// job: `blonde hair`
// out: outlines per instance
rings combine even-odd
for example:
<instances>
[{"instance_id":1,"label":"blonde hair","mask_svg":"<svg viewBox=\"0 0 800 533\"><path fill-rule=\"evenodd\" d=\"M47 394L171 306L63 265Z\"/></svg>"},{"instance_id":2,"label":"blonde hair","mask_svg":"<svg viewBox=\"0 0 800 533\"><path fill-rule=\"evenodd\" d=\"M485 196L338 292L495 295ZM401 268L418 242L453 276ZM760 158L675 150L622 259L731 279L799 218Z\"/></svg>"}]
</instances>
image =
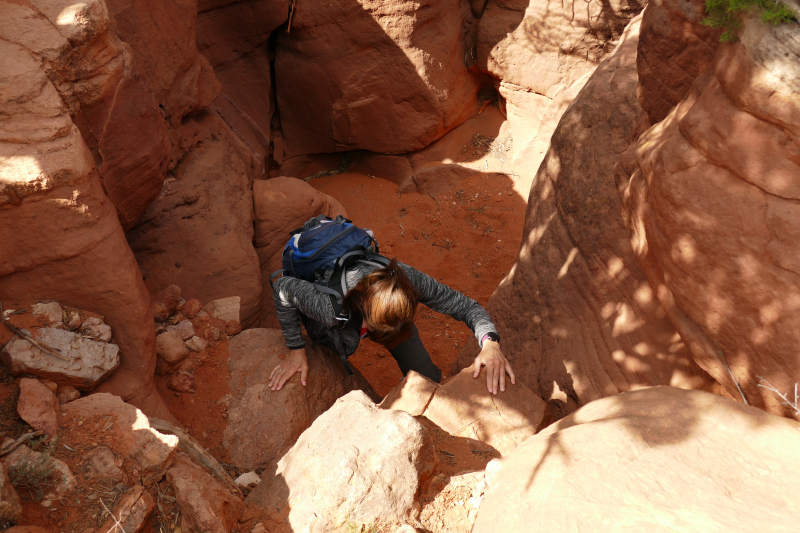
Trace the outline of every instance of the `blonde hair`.
<instances>
[{"instance_id":1,"label":"blonde hair","mask_svg":"<svg viewBox=\"0 0 800 533\"><path fill-rule=\"evenodd\" d=\"M348 293L344 302L344 308L360 313L365 320L372 340L385 345L393 345L410 331L414 322L419 295L404 272L398 265L396 259L392 259L386 267L375 270L363 278Z\"/></svg>"}]
</instances>

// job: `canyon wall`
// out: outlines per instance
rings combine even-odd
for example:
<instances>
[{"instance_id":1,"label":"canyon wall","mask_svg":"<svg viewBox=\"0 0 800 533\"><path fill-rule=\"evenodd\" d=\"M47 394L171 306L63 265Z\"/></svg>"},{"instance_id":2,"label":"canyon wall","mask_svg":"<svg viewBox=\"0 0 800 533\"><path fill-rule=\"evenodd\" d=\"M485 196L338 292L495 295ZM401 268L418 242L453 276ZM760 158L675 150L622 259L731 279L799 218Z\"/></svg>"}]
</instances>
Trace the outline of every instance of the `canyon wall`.
<instances>
[{"instance_id":1,"label":"canyon wall","mask_svg":"<svg viewBox=\"0 0 800 533\"><path fill-rule=\"evenodd\" d=\"M632 243L658 299L689 348L694 359L736 398L743 396L752 404L780 414L793 414L760 378L783 393L791 393L800 378L800 291L800 245L798 229L800 190L800 61L796 23L769 27L753 17L742 26L739 42L721 44L712 66L695 81L688 95L659 123L646 132L636 144L633 172L623 192L632 230Z\"/></svg>"}]
</instances>

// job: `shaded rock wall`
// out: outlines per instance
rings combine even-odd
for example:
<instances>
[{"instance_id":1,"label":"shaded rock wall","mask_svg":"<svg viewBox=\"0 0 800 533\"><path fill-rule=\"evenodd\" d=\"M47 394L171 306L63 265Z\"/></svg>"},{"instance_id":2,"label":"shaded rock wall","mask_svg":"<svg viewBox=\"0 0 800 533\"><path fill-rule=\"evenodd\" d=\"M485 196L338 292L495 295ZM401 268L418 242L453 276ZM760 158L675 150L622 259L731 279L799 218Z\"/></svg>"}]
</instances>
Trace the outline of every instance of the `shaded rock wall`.
<instances>
[{"instance_id":1,"label":"shaded rock wall","mask_svg":"<svg viewBox=\"0 0 800 533\"><path fill-rule=\"evenodd\" d=\"M785 394L800 380L800 243L798 230L800 190L800 67L796 24L768 27L753 19L744 26L738 43L721 45L712 69L696 80L691 92L663 121L646 132L637 143L635 168L624 196L632 227L632 243L655 293L697 362L738 399L740 393L725 366L726 362L750 402L777 413L790 414L773 393L758 386L760 375Z\"/></svg>"},{"instance_id":2,"label":"shaded rock wall","mask_svg":"<svg viewBox=\"0 0 800 533\"><path fill-rule=\"evenodd\" d=\"M167 410L154 388L152 378L155 361L155 335L148 295L112 204L104 192L93 158L56 87L48 78L39 49L34 50L0 39L0 112L4 118L0 130L0 243L0 295L9 300L26 300L32 295L55 299L67 305L88 309L101 313L112 327L122 356L121 367L100 389L115 393L152 414L169 417ZM8 36L9 25L3 24L0 28Z\"/></svg>"},{"instance_id":3,"label":"shaded rock wall","mask_svg":"<svg viewBox=\"0 0 800 533\"><path fill-rule=\"evenodd\" d=\"M564 114L531 189L521 248L516 264L492 297L488 307L501 333L504 353L511 360L518 378L549 403L556 419L590 401L645 385L669 384L686 388L708 387L711 380L697 367L666 316L641 269L631 247L612 170L618 158L631 142L641 110L636 95L638 81L636 61L640 19L633 19L617 49L598 68ZM462 367L472 362L468 351L457 362Z\"/></svg>"},{"instance_id":4,"label":"shaded rock wall","mask_svg":"<svg viewBox=\"0 0 800 533\"><path fill-rule=\"evenodd\" d=\"M249 147L263 159L269 155L272 130L273 101L270 51L268 41L272 32L288 19L290 0L202 0L198 2L197 33L197 48L208 60L222 86L222 91L212 105L246 141Z\"/></svg>"},{"instance_id":5,"label":"shaded rock wall","mask_svg":"<svg viewBox=\"0 0 800 533\"><path fill-rule=\"evenodd\" d=\"M297 3L291 21L290 32L278 34L275 64L276 90L287 157L306 154L363 149L384 153L402 153L422 148L477 112L478 84L466 65L467 22L471 20L469 5L458 0L412 2L408 1L347 0L333 3Z\"/></svg>"},{"instance_id":6,"label":"shaded rock wall","mask_svg":"<svg viewBox=\"0 0 800 533\"><path fill-rule=\"evenodd\" d=\"M261 304L261 281L258 258L253 245L253 203L252 188L257 166L251 151L215 112L207 111L195 115L176 130L187 147L187 152L165 182L161 193L127 235L147 286L153 293L172 284L178 285L185 300L196 298L205 303L220 298L237 296L241 298L240 320L244 328L258 324Z\"/></svg>"}]
</instances>

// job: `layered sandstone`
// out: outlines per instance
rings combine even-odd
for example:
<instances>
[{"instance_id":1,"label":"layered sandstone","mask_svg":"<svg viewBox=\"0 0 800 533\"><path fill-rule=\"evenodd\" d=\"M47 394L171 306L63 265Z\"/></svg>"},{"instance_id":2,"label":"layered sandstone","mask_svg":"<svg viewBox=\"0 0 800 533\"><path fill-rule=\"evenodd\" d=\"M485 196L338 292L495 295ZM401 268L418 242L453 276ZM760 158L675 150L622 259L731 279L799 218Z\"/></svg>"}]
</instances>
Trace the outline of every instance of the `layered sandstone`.
<instances>
[{"instance_id":1,"label":"layered sandstone","mask_svg":"<svg viewBox=\"0 0 800 533\"><path fill-rule=\"evenodd\" d=\"M659 303L637 261L628 236L612 169L632 139L635 125L641 111L636 95L638 83L636 57L640 19L634 19L616 50L597 69L562 118L531 190L520 252L516 264L489 301L489 310L499 329L505 354L513 364L518 378L549 403L554 416L560 418L589 401L646 385L668 384L688 388L703 388L711 381L695 363ZM474 353L464 353L458 362L462 367L470 364Z\"/></svg>"},{"instance_id":2,"label":"layered sandstone","mask_svg":"<svg viewBox=\"0 0 800 533\"><path fill-rule=\"evenodd\" d=\"M648 130L638 142L632 176L623 193L631 221L632 243L656 296L698 363L735 397L740 398L739 386L748 402L777 413L794 414L774 393L762 386L761 378L785 394L800 380L800 232L800 141L800 67L796 25L767 26L753 18L744 25L737 43L721 44L713 66L695 82L689 95L660 123Z\"/></svg>"}]
</instances>

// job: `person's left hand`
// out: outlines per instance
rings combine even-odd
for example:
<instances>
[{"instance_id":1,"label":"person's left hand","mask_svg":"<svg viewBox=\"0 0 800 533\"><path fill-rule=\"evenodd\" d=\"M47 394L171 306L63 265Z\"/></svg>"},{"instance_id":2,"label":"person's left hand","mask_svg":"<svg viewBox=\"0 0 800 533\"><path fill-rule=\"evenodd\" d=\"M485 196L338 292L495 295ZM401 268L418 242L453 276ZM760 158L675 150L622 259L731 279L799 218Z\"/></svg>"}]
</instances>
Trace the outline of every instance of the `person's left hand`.
<instances>
[{"instance_id":1,"label":"person's left hand","mask_svg":"<svg viewBox=\"0 0 800 533\"><path fill-rule=\"evenodd\" d=\"M508 373L512 384L515 384L515 376L510 364L501 352L500 347L498 343L487 338L483 343L483 348L476 358L472 367L474 379L478 377L481 371L481 367L485 365L487 370L486 378L487 384L487 390L495 396L498 392L498 382L500 391L505 391L505 385L506 373Z\"/></svg>"}]
</instances>

